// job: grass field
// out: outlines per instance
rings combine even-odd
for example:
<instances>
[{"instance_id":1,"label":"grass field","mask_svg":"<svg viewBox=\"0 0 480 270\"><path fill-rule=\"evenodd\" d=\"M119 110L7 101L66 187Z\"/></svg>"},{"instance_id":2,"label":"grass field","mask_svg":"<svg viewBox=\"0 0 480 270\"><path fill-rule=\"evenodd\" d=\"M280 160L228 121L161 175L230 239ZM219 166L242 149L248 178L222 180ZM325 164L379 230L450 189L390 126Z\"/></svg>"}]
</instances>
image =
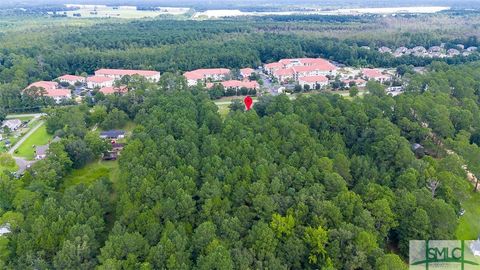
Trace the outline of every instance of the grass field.
<instances>
[{"instance_id":1,"label":"grass field","mask_svg":"<svg viewBox=\"0 0 480 270\"><path fill-rule=\"evenodd\" d=\"M109 177L112 182L115 183L118 176L118 161L97 161L87 165L83 168L78 170L74 170L71 174L66 177L62 187L63 190L71 186L82 184L89 185L103 177Z\"/></svg>"},{"instance_id":2,"label":"grass field","mask_svg":"<svg viewBox=\"0 0 480 270\"><path fill-rule=\"evenodd\" d=\"M475 193L470 190L471 196L468 200L462 202L462 206L466 213L460 218L459 223L456 232L457 239L462 240L472 240L480 238L480 193Z\"/></svg>"},{"instance_id":3,"label":"grass field","mask_svg":"<svg viewBox=\"0 0 480 270\"><path fill-rule=\"evenodd\" d=\"M24 143L19 147L15 153L15 155L21 157L25 158L31 161L34 157L35 146L38 146L47 144L52 137L52 136L47 133L46 131L46 127L47 126L43 125L35 131L30 137L26 139Z\"/></svg>"},{"instance_id":4,"label":"grass field","mask_svg":"<svg viewBox=\"0 0 480 270\"><path fill-rule=\"evenodd\" d=\"M229 112L230 111L229 106L228 104L219 104L221 105L217 105L218 109L218 111L221 117L224 119L226 118Z\"/></svg>"}]
</instances>

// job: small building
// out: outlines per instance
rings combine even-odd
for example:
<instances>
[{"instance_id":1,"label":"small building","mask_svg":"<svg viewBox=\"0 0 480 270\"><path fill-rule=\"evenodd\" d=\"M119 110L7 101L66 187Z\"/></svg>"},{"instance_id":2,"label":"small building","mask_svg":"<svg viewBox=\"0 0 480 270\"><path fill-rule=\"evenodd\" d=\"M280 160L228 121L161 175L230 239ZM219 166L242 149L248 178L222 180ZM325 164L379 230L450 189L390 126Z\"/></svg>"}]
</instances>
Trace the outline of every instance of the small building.
<instances>
[{"instance_id":1,"label":"small building","mask_svg":"<svg viewBox=\"0 0 480 270\"><path fill-rule=\"evenodd\" d=\"M471 52L477 51L478 49L478 48L474 46L471 46L467 48L466 51Z\"/></svg>"},{"instance_id":2,"label":"small building","mask_svg":"<svg viewBox=\"0 0 480 270\"><path fill-rule=\"evenodd\" d=\"M452 57L453 56L455 56L460 55L460 51L456 49L449 49L447 52L448 55Z\"/></svg>"},{"instance_id":3,"label":"small building","mask_svg":"<svg viewBox=\"0 0 480 270\"><path fill-rule=\"evenodd\" d=\"M18 119L11 119L3 121L2 126L2 128L4 128L6 127L12 131L14 131L18 129L22 126L22 121Z\"/></svg>"},{"instance_id":4,"label":"small building","mask_svg":"<svg viewBox=\"0 0 480 270\"><path fill-rule=\"evenodd\" d=\"M115 79L109 77L99 76L90 76L92 77L88 77L86 81L87 83L87 87L91 89L98 88L108 87L112 87L114 83Z\"/></svg>"},{"instance_id":5,"label":"small building","mask_svg":"<svg viewBox=\"0 0 480 270\"><path fill-rule=\"evenodd\" d=\"M417 158L423 158L421 157L425 156L425 148L421 145L417 143L413 143L415 144L411 144L413 145L411 146L412 150Z\"/></svg>"},{"instance_id":6,"label":"small building","mask_svg":"<svg viewBox=\"0 0 480 270\"><path fill-rule=\"evenodd\" d=\"M48 143L47 145L37 146L35 152L35 159L37 160L41 160L45 158L46 158L49 147Z\"/></svg>"},{"instance_id":7,"label":"small building","mask_svg":"<svg viewBox=\"0 0 480 270\"><path fill-rule=\"evenodd\" d=\"M111 130L107 131L104 131L100 133L100 138L104 139L115 140L121 139L125 138L125 131L121 130Z\"/></svg>"}]
</instances>

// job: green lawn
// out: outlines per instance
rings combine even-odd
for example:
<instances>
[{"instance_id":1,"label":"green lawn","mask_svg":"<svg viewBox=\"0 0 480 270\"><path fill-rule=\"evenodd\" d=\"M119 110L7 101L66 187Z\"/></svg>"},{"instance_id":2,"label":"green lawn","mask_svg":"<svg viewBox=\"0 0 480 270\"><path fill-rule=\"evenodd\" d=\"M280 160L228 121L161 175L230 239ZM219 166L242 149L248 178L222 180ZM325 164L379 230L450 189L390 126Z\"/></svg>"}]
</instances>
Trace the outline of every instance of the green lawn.
<instances>
[{"instance_id":1,"label":"green lawn","mask_svg":"<svg viewBox=\"0 0 480 270\"><path fill-rule=\"evenodd\" d=\"M103 177L108 177L114 184L118 176L118 161L95 161L78 170L74 170L71 174L66 177L62 188L63 190L71 186L77 185L82 183L88 185L99 179Z\"/></svg>"},{"instance_id":2,"label":"green lawn","mask_svg":"<svg viewBox=\"0 0 480 270\"><path fill-rule=\"evenodd\" d=\"M35 157L34 156L35 146L46 145L51 139L53 137L46 132L46 127L47 126L43 125L33 133L20 147L16 150L15 155L21 157L31 160Z\"/></svg>"},{"instance_id":3,"label":"green lawn","mask_svg":"<svg viewBox=\"0 0 480 270\"><path fill-rule=\"evenodd\" d=\"M218 109L218 111L221 117L224 119L226 118L230 110L229 108L229 104L219 104L221 105L217 105Z\"/></svg>"},{"instance_id":4,"label":"green lawn","mask_svg":"<svg viewBox=\"0 0 480 270\"><path fill-rule=\"evenodd\" d=\"M466 213L460 218L458 226L456 232L457 239L462 240L472 240L477 239L480 235L480 193L475 193L470 190L471 196L468 200L462 202L462 206Z\"/></svg>"}]
</instances>

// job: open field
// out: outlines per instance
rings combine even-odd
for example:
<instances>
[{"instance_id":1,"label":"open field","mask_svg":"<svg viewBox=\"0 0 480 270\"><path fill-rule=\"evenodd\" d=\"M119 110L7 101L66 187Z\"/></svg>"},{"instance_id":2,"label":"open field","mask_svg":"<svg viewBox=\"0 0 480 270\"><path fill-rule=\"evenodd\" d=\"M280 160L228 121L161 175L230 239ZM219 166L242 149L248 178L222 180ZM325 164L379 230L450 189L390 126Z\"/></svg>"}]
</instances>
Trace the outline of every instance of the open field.
<instances>
[{"instance_id":1,"label":"open field","mask_svg":"<svg viewBox=\"0 0 480 270\"><path fill-rule=\"evenodd\" d=\"M457 239L464 240L471 240L478 239L480 236L480 193L475 193L469 190L471 197L466 201L462 202L462 206L466 213L460 218L458 226L456 232Z\"/></svg>"},{"instance_id":2,"label":"open field","mask_svg":"<svg viewBox=\"0 0 480 270\"><path fill-rule=\"evenodd\" d=\"M65 189L71 186L82 184L89 185L103 177L108 177L114 184L117 178L118 170L118 161L96 161L87 165L83 168L78 170L74 170L71 174L66 177L63 184L62 189Z\"/></svg>"},{"instance_id":3,"label":"open field","mask_svg":"<svg viewBox=\"0 0 480 270\"><path fill-rule=\"evenodd\" d=\"M52 136L47 133L46 130L46 126L44 125L37 129L29 138L27 138L23 144L15 151L15 155L21 157L25 158L31 161L34 157L35 146L45 145L46 144L51 140Z\"/></svg>"}]
</instances>

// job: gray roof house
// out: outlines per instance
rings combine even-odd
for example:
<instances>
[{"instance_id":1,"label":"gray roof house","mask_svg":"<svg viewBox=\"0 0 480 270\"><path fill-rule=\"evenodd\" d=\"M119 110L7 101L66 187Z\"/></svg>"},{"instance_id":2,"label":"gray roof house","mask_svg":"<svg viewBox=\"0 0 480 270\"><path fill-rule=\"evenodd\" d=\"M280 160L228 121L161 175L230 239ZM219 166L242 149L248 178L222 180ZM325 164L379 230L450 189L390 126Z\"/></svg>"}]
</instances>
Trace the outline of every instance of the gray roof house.
<instances>
[{"instance_id":1,"label":"gray roof house","mask_svg":"<svg viewBox=\"0 0 480 270\"><path fill-rule=\"evenodd\" d=\"M3 127L7 127L11 130L14 131L18 129L22 124L21 120L17 119L12 119L8 120L5 120L2 124L2 129Z\"/></svg>"},{"instance_id":2,"label":"gray roof house","mask_svg":"<svg viewBox=\"0 0 480 270\"><path fill-rule=\"evenodd\" d=\"M47 145L37 146L35 152L35 159L38 160L44 159L46 157L49 147L48 143Z\"/></svg>"},{"instance_id":3,"label":"gray roof house","mask_svg":"<svg viewBox=\"0 0 480 270\"><path fill-rule=\"evenodd\" d=\"M125 137L125 131L121 130L108 130L110 131L105 131L100 133L100 138L107 139L121 139Z\"/></svg>"}]
</instances>

